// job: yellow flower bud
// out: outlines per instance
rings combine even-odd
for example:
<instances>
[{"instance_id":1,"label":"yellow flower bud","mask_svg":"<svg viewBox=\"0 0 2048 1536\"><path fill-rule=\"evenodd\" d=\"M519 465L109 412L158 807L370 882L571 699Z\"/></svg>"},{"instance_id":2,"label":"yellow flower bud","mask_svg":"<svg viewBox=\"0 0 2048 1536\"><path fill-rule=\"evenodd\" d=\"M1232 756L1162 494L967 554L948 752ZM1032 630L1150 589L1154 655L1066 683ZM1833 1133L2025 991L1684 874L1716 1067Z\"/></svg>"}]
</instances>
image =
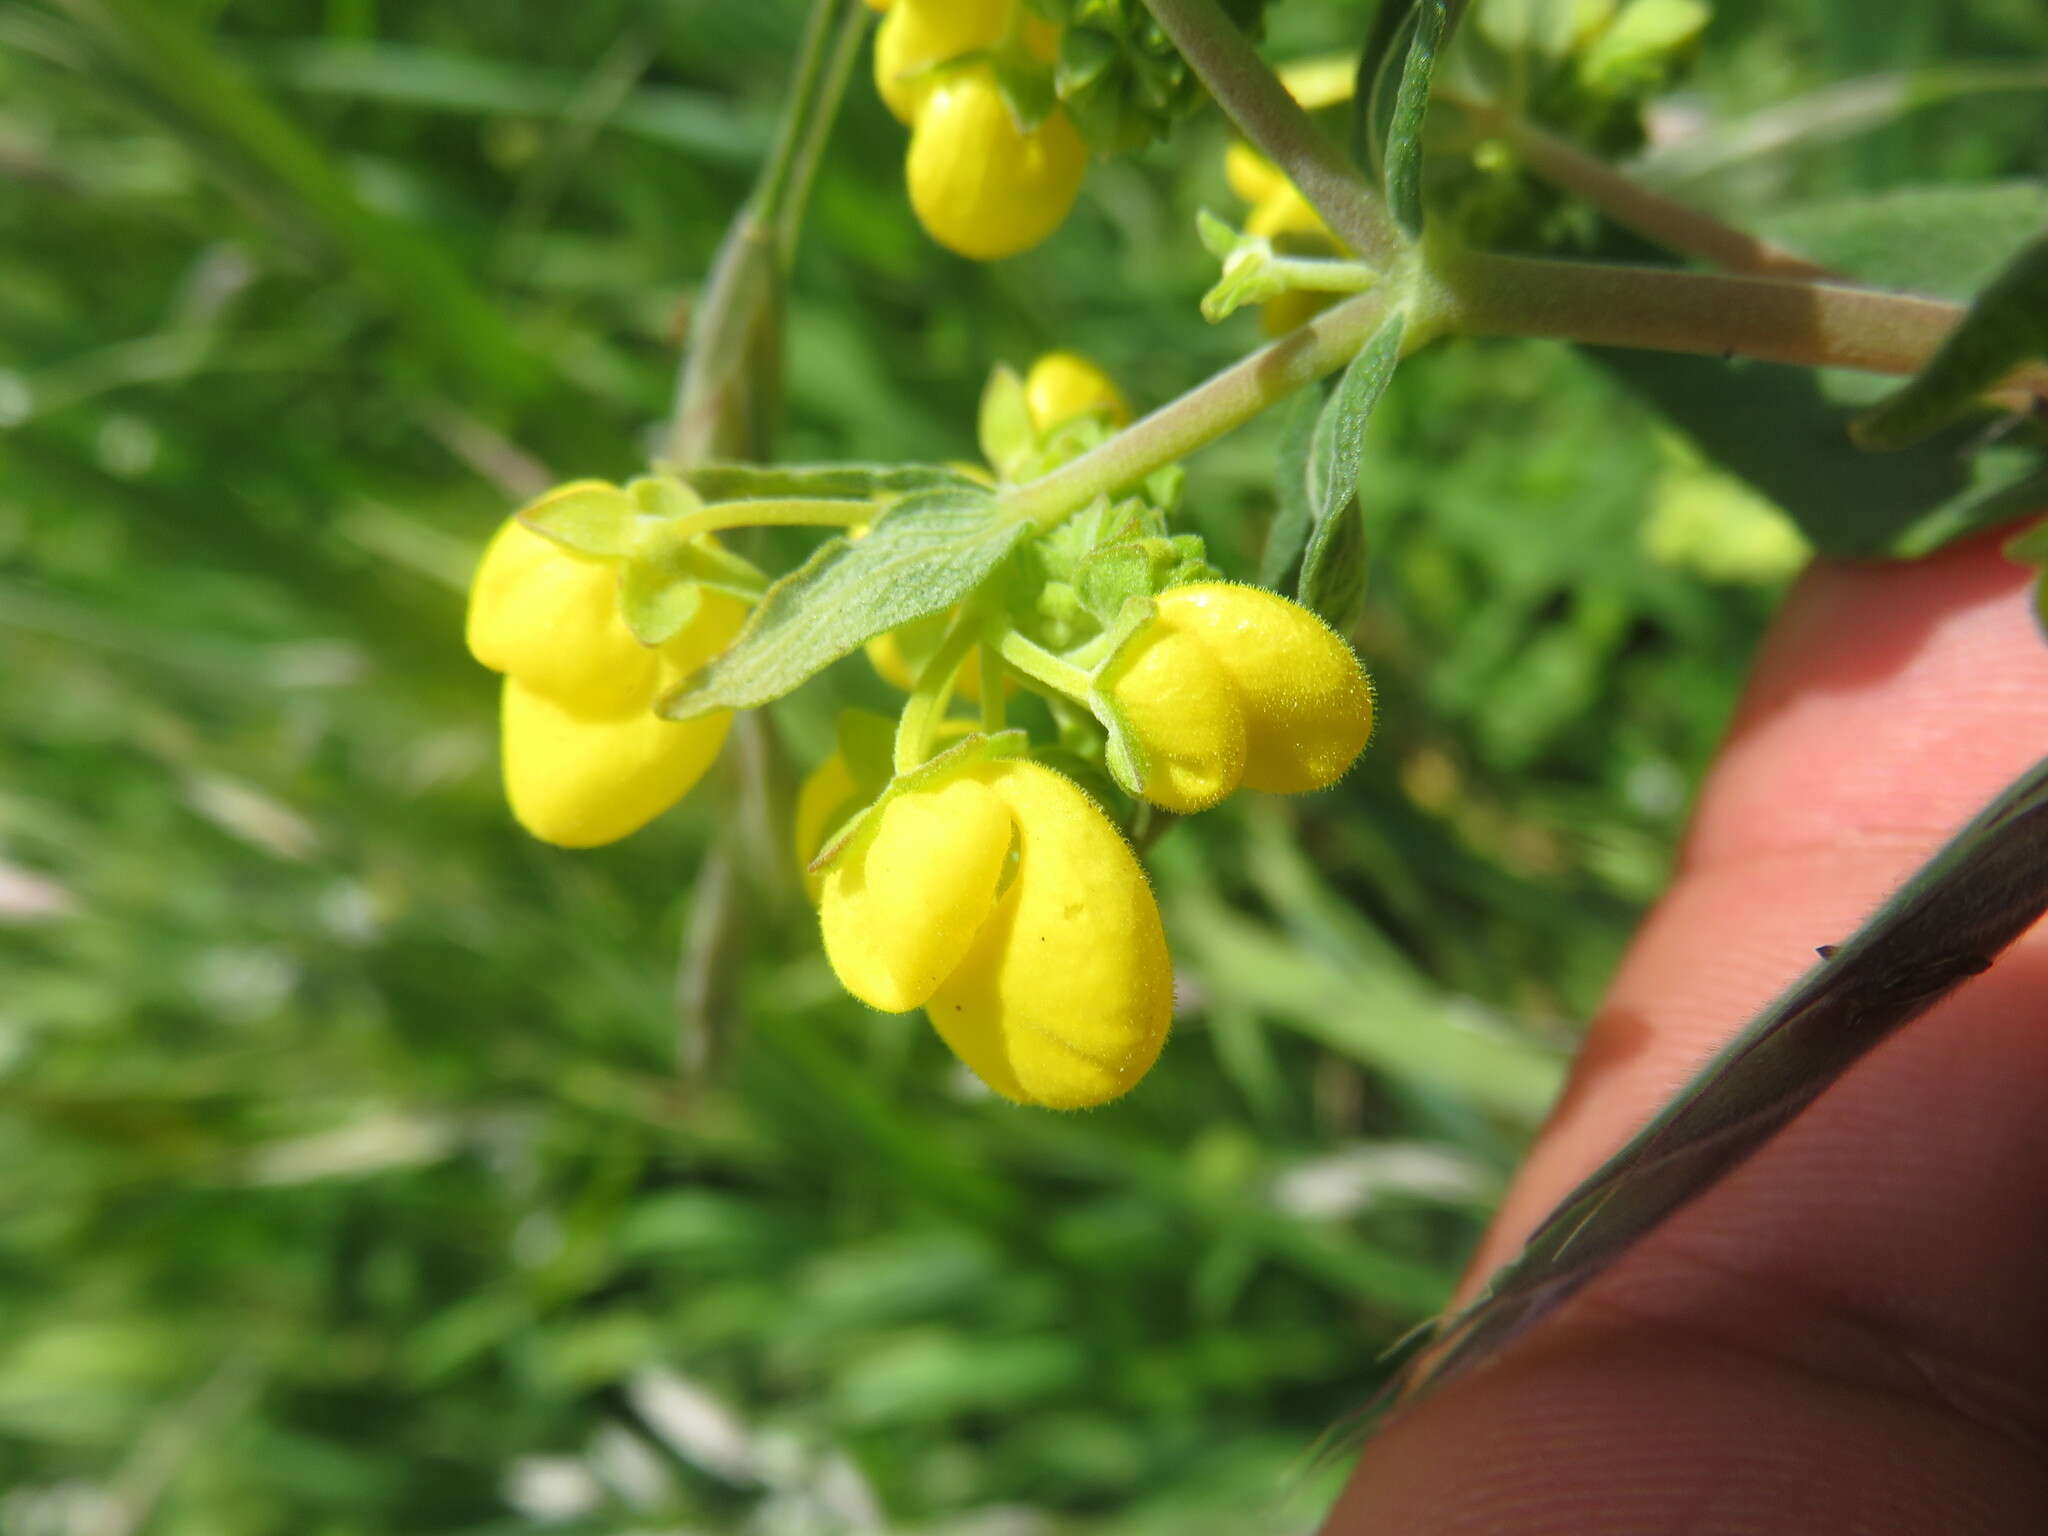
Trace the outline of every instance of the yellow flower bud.
<instances>
[{"instance_id":1,"label":"yellow flower bud","mask_svg":"<svg viewBox=\"0 0 2048 1536\"><path fill-rule=\"evenodd\" d=\"M1025 759L976 763L940 784L902 792L883 808L871 837L864 835L827 874L820 913L829 958L848 991L875 1006L898 1011L922 1004L946 1043L995 1091L1018 1102L1072 1109L1105 1102L1130 1089L1156 1059L1171 1023L1172 972L1157 908L1136 857L1100 809L1070 780Z\"/></svg>"},{"instance_id":2,"label":"yellow flower bud","mask_svg":"<svg viewBox=\"0 0 2048 1536\"><path fill-rule=\"evenodd\" d=\"M1297 793L1329 786L1345 773L1365 747L1374 723L1371 682L1349 645L1310 610L1259 587L1209 581L1171 589L1156 600L1156 622L1198 641L1233 683L1244 710L1246 750L1242 782L1246 787L1271 793Z\"/></svg>"},{"instance_id":3,"label":"yellow flower bud","mask_svg":"<svg viewBox=\"0 0 2048 1536\"><path fill-rule=\"evenodd\" d=\"M1143 798L1169 810L1187 815L1214 806L1239 785L1246 764L1247 742L1243 703L1230 676L1207 651L1203 638L1156 621L1146 625L1123 646L1101 680L1101 688L1114 702L1144 756Z\"/></svg>"},{"instance_id":4,"label":"yellow flower bud","mask_svg":"<svg viewBox=\"0 0 2048 1536\"><path fill-rule=\"evenodd\" d=\"M501 715L504 784L514 816L536 838L565 847L590 847L626 837L676 801L700 778L720 748L730 722L729 712L673 723L654 714L655 704L728 644L745 618L744 604L721 592L702 591L698 610L683 630L659 648L643 646L619 615L619 571L614 563L580 555L508 519L487 549L472 588L467 627L468 646L480 662L506 674Z\"/></svg>"},{"instance_id":5,"label":"yellow flower bud","mask_svg":"<svg viewBox=\"0 0 2048 1536\"><path fill-rule=\"evenodd\" d=\"M932 85L919 111L905 163L911 203L921 222L935 240L962 255L981 260L995 260L1031 248L1057 229L1074 203L1086 172L1086 149L1069 119L1057 108L1033 131L1021 131L987 68L978 66L945 76Z\"/></svg>"},{"instance_id":6,"label":"yellow flower bud","mask_svg":"<svg viewBox=\"0 0 2048 1536\"><path fill-rule=\"evenodd\" d=\"M1063 350L1043 354L1033 363L1025 379L1026 408L1033 425L1041 434L1089 410L1104 411L1112 425L1120 427L1130 422L1130 407L1109 375L1092 361L1077 353Z\"/></svg>"},{"instance_id":7,"label":"yellow flower bud","mask_svg":"<svg viewBox=\"0 0 2048 1536\"><path fill-rule=\"evenodd\" d=\"M884 17L876 32L873 60L875 84L889 110L906 125L914 122L931 87L937 82L931 67L968 52L990 48L1003 38L1015 0L900 0Z\"/></svg>"}]
</instances>

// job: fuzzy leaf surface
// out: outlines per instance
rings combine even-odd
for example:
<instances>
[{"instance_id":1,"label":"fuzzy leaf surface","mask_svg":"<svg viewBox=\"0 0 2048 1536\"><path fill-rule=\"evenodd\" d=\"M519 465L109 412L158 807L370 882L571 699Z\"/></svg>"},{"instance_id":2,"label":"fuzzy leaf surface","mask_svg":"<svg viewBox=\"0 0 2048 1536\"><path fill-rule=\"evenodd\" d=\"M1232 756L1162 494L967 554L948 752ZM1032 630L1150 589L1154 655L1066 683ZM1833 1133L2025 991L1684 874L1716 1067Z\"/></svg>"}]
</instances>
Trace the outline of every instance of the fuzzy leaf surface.
<instances>
[{"instance_id":1,"label":"fuzzy leaf surface","mask_svg":"<svg viewBox=\"0 0 2048 1536\"><path fill-rule=\"evenodd\" d=\"M979 487L928 490L910 496L878 520L863 539L833 538L769 589L731 646L661 706L668 718L683 719L721 709L755 708L783 696L875 635L951 606L985 581L1028 533L1028 527L999 513L994 497Z\"/></svg>"}]
</instances>

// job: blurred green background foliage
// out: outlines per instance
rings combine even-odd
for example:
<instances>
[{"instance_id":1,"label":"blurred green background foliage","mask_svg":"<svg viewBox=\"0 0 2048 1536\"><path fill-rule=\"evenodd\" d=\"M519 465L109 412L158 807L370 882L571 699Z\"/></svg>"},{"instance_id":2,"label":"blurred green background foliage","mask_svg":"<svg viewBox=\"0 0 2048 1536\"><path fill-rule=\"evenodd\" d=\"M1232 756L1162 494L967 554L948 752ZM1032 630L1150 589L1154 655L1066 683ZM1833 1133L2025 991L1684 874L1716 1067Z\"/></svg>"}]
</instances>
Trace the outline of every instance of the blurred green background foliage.
<instances>
[{"instance_id":1,"label":"blurred green background foliage","mask_svg":"<svg viewBox=\"0 0 2048 1536\"><path fill-rule=\"evenodd\" d=\"M1381 737L1337 791L1289 803L1247 796L1166 836L1152 861L1180 973L1181 1015L1162 1067L1126 1102L1080 1117L1019 1110L974 1092L921 1018L872 1015L834 985L774 831L710 855L715 836L827 749L832 707L887 698L857 657L647 834L576 855L523 840L497 798L493 683L460 648L461 589L490 528L550 479L634 473L664 412L690 296L765 144L802 17L796 0L397 5L373 0L6 0L0 19L0 1164L0 1530L198 1535L663 1530L1188 1533L1308 1529L1334 1484L1309 1448L1381 1380L1380 1353L1440 1305L1633 924L1665 876L1686 807L1795 548L1771 511L1699 461L1609 371L1560 345L1452 343L1405 366L1372 425L1363 485L1375 574L1358 641L1381 686ZM860 77L822 170L791 299L785 458L942 459L971 452L973 397L990 365L1074 345L1157 404L1256 343L1254 318L1203 326L1196 207L1228 208L1213 114L1142 156L1095 168L1075 218L1039 252L985 269L946 256L916 229L899 191L903 137ZM1882 102L1843 129L1809 94L1872 71L2040 61L2048 15L2027 0L1812 0L1725 0L1661 134L1727 144L1755 112L1791 114L1783 143L1687 171L1686 193L1747 220L1871 189L2039 176L2048 121L2039 91L1960 89L1908 111ZM1233 574L1255 569L1279 422L1265 421L1191 461L1189 513ZM678 1022L679 955L691 923L716 940L742 1033L708 1082L678 1070L703 1042ZM1365 5L1283 0L1269 18L1277 57L1356 43Z\"/></svg>"}]
</instances>

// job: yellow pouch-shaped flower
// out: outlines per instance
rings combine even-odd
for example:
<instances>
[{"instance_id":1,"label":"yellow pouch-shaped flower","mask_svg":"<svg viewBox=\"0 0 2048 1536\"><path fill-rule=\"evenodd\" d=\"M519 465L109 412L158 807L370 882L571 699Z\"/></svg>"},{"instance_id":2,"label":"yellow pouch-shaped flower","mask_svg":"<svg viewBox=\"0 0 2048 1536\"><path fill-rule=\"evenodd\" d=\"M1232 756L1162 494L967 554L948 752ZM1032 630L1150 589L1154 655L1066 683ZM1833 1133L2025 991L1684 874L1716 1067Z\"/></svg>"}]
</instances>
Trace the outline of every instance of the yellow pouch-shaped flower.
<instances>
[{"instance_id":1,"label":"yellow pouch-shaped flower","mask_svg":"<svg viewBox=\"0 0 2048 1536\"><path fill-rule=\"evenodd\" d=\"M1325 787L1345 774L1371 736L1374 710L1371 682L1349 645L1310 610L1259 587L1207 581L1173 589L1156 599L1156 622L1197 641L1231 681L1244 710L1246 752L1241 782L1248 788L1275 793L1298 793Z\"/></svg>"},{"instance_id":2,"label":"yellow pouch-shaped flower","mask_svg":"<svg viewBox=\"0 0 2048 1536\"><path fill-rule=\"evenodd\" d=\"M997 260L1037 245L1062 223L1078 195L1086 170L1086 147L1065 113L1055 108L1038 127L1026 133L1017 126L987 67L971 67L945 76L932 85L919 109L905 164L910 200L922 224L935 240L960 254L979 260Z\"/></svg>"},{"instance_id":3,"label":"yellow pouch-shaped flower","mask_svg":"<svg viewBox=\"0 0 2048 1536\"><path fill-rule=\"evenodd\" d=\"M515 818L537 839L564 847L595 847L631 835L682 797L702 776L721 748L731 720L729 711L675 723L654 715L652 690L639 708L608 717L579 714L513 676L505 679L501 720L504 785Z\"/></svg>"},{"instance_id":4,"label":"yellow pouch-shaped flower","mask_svg":"<svg viewBox=\"0 0 2048 1536\"><path fill-rule=\"evenodd\" d=\"M1005 804L974 776L962 776L932 788L899 794L882 808L876 830L859 853L841 860L827 875L820 911L826 952L842 983L859 999L885 1011L900 1012L922 1005L961 961L990 910L1011 846L1010 815Z\"/></svg>"},{"instance_id":5,"label":"yellow pouch-shaped flower","mask_svg":"<svg viewBox=\"0 0 2048 1536\"><path fill-rule=\"evenodd\" d=\"M1159 915L1141 866L1115 827L1075 784L1041 765L1015 760L985 770L990 789L1010 808L1016 826L1017 864L1013 877L961 963L926 1005L929 1017L948 1044L993 1090L1012 1100L1055 1108L1083 1108L1106 1102L1131 1089L1156 1061L1171 1026L1172 968Z\"/></svg>"},{"instance_id":6,"label":"yellow pouch-shaped flower","mask_svg":"<svg viewBox=\"0 0 2048 1536\"><path fill-rule=\"evenodd\" d=\"M639 707L653 694L657 668L656 653L636 640L619 615L619 572L616 563L580 555L525 527L516 519L507 519L488 546L472 583L466 629L467 647L481 664L522 680L528 687L585 713L612 714Z\"/></svg>"},{"instance_id":7,"label":"yellow pouch-shaped flower","mask_svg":"<svg viewBox=\"0 0 2048 1536\"><path fill-rule=\"evenodd\" d=\"M863 837L827 875L820 909L828 955L848 991L875 1006L899 1011L923 1003L943 1039L992 1089L1019 1102L1071 1109L1104 1102L1129 1089L1155 1061L1171 1022L1171 970L1157 908L1136 857L1100 809L1070 780L1025 759L977 763L939 785L902 792L885 806L872 837Z\"/></svg>"},{"instance_id":8,"label":"yellow pouch-shaped flower","mask_svg":"<svg viewBox=\"0 0 2048 1536\"><path fill-rule=\"evenodd\" d=\"M1144 756L1142 797L1168 810L1187 815L1214 806L1240 784L1248 754L1243 704L1229 674L1210 655L1202 637L1156 621L1143 627L1120 651L1100 684L1123 716L1123 722Z\"/></svg>"},{"instance_id":9,"label":"yellow pouch-shaped flower","mask_svg":"<svg viewBox=\"0 0 2048 1536\"><path fill-rule=\"evenodd\" d=\"M619 609L620 580L617 564L576 553L510 519L492 539L473 582L467 624L468 646L479 661L506 674L500 713L504 786L515 817L535 838L566 847L593 847L631 834L678 799L700 779L722 744L731 719L728 712L679 723L656 716L655 703L729 643L745 618L745 605L725 593L700 590L698 609L681 632L657 649L642 645L625 625Z\"/></svg>"}]
</instances>

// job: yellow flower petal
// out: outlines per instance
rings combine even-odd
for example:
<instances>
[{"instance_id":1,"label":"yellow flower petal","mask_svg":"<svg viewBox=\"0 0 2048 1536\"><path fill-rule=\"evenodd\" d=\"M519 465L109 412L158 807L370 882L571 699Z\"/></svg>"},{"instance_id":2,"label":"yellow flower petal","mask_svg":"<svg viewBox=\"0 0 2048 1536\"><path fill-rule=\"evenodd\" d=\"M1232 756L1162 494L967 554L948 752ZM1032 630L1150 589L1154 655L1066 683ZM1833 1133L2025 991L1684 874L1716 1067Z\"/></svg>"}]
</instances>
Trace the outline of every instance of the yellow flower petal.
<instances>
[{"instance_id":1,"label":"yellow flower petal","mask_svg":"<svg viewBox=\"0 0 2048 1536\"><path fill-rule=\"evenodd\" d=\"M1071 209L1086 173L1086 148L1065 113L1056 107L1037 129L1021 133L986 67L974 67L945 76L930 88L919 110L905 165L910 199L920 221L935 240L962 255L991 261L1029 249L1052 233Z\"/></svg>"},{"instance_id":2,"label":"yellow flower petal","mask_svg":"<svg viewBox=\"0 0 2048 1536\"><path fill-rule=\"evenodd\" d=\"M876 88L891 112L904 124L914 123L936 78L929 68L964 53L988 48L1001 41L1015 0L905 0L889 9L878 27L874 42L873 69Z\"/></svg>"},{"instance_id":3,"label":"yellow flower petal","mask_svg":"<svg viewBox=\"0 0 2048 1536\"><path fill-rule=\"evenodd\" d=\"M516 819L537 839L566 847L594 847L629 836L683 796L705 772L723 743L732 716L727 711L684 722L670 722L653 714L651 694L642 709L620 716L582 716L512 676L505 681L502 710L503 766L506 794Z\"/></svg>"},{"instance_id":4,"label":"yellow flower petal","mask_svg":"<svg viewBox=\"0 0 2048 1536\"><path fill-rule=\"evenodd\" d=\"M679 686L689 676L726 648L743 625L749 611L746 604L730 594L707 588L700 590L698 608L683 629L657 649L662 667L656 690L657 698Z\"/></svg>"},{"instance_id":5,"label":"yellow flower petal","mask_svg":"<svg viewBox=\"0 0 2048 1536\"><path fill-rule=\"evenodd\" d=\"M470 652L487 667L520 678L528 688L585 713L611 715L645 703L659 667L655 654L636 640L619 617L619 572L612 562L581 556L508 518L488 546L472 585L466 636Z\"/></svg>"},{"instance_id":6,"label":"yellow flower petal","mask_svg":"<svg viewBox=\"0 0 2048 1536\"><path fill-rule=\"evenodd\" d=\"M1156 904L1135 854L1103 813L1075 784L1039 764L1011 759L972 771L1013 813L1018 850L1017 869L968 953L926 1005L934 1026L953 1049L994 1091L1016 1101L1076 1109L1106 1102L1131 1088L1155 1062L1171 1025L1172 970Z\"/></svg>"},{"instance_id":7,"label":"yellow flower petal","mask_svg":"<svg viewBox=\"0 0 2048 1536\"><path fill-rule=\"evenodd\" d=\"M1192 813L1214 806L1239 785L1248 753L1244 705L1229 675L1209 653L1201 637L1155 621L1145 626L1121 649L1102 685L1121 710L1145 757L1144 798L1173 812Z\"/></svg>"},{"instance_id":8,"label":"yellow flower petal","mask_svg":"<svg viewBox=\"0 0 2048 1536\"><path fill-rule=\"evenodd\" d=\"M1026 408L1034 427L1042 433L1089 410L1103 410L1112 425L1121 427L1130 421L1130 408L1111 377L1094 362L1076 352L1062 350L1043 354L1033 363L1025 378Z\"/></svg>"},{"instance_id":9,"label":"yellow flower petal","mask_svg":"<svg viewBox=\"0 0 2048 1536\"><path fill-rule=\"evenodd\" d=\"M1296 793L1324 787L1340 778L1364 748L1373 727L1373 699L1370 681L1350 646L1311 611L1261 588L1225 583L1199 583L1170 590L1157 600L1157 621L1199 641L1233 683L1244 708L1246 751L1242 779L1245 787L1273 793Z\"/></svg>"},{"instance_id":10,"label":"yellow flower petal","mask_svg":"<svg viewBox=\"0 0 2048 1536\"><path fill-rule=\"evenodd\" d=\"M1290 185L1286 177L1273 162L1243 141L1233 141L1225 151L1224 172L1227 183L1246 203L1257 205L1280 189Z\"/></svg>"},{"instance_id":11,"label":"yellow flower petal","mask_svg":"<svg viewBox=\"0 0 2048 1536\"><path fill-rule=\"evenodd\" d=\"M922 1005L967 953L988 914L1011 847L1011 815L1004 802L972 775L954 778L934 788L904 792L883 806L873 840L843 856L826 874L820 909L826 953L839 979L853 995L881 1010L900 1012Z\"/></svg>"}]
</instances>

